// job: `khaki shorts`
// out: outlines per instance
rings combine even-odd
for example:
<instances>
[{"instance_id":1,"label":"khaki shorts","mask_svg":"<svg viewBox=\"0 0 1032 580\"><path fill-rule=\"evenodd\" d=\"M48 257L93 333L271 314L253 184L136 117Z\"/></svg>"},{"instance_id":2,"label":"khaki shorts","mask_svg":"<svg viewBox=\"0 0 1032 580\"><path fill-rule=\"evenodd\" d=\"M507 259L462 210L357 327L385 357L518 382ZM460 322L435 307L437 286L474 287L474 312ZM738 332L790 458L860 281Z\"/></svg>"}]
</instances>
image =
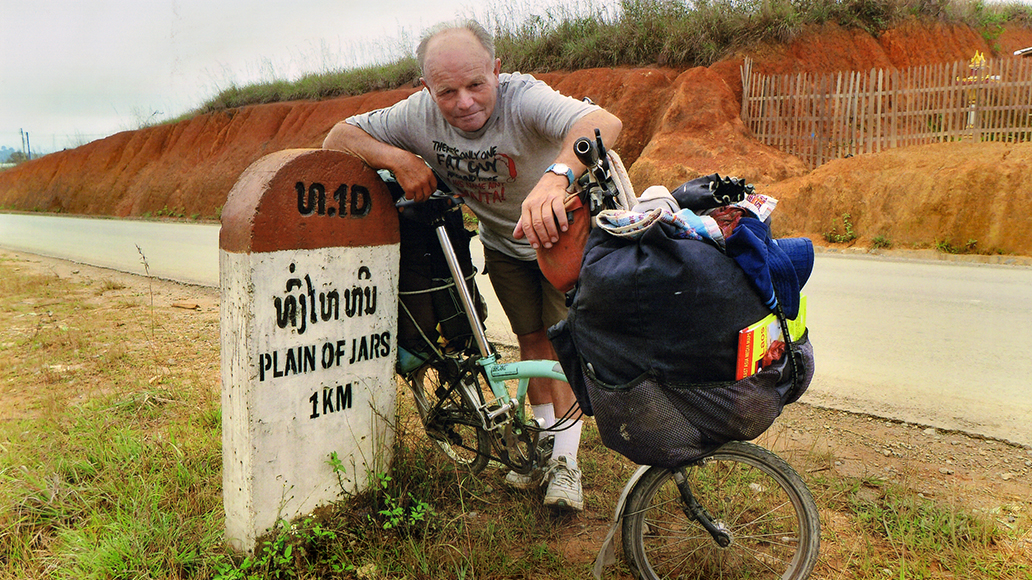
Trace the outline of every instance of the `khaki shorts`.
<instances>
[{"instance_id":1,"label":"khaki shorts","mask_svg":"<svg viewBox=\"0 0 1032 580\"><path fill-rule=\"evenodd\" d=\"M518 336L529 334L548 328L564 319L567 314L565 294L556 289L542 274L536 261L526 261L517 259L484 247L485 267L494 290L510 323L512 331Z\"/></svg>"}]
</instances>

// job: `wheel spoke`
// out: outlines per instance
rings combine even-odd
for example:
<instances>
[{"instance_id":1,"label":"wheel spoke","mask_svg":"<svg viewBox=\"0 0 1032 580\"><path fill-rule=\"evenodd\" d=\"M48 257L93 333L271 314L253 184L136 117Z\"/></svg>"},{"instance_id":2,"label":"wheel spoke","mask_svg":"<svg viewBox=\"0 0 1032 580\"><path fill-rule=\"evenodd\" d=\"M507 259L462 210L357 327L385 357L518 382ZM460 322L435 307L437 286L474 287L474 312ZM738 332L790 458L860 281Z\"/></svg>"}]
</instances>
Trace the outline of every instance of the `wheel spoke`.
<instances>
[{"instance_id":1,"label":"wheel spoke","mask_svg":"<svg viewBox=\"0 0 1032 580\"><path fill-rule=\"evenodd\" d=\"M454 364L446 359L423 367L404 377L412 392L423 424L432 443L459 465L475 474L488 464L490 443L488 434L482 430L477 409L463 398L456 387L460 374L453 370L440 370L437 365ZM445 377L449 377L450 383L442 383Z\"/></svg>"},{"instance_id":2,"label":"wheel spoke","mask_svg":"<svg viewBox=\"0 0 1032 580\"><path fill-rule=\"evenodd\" d=\"M630 568L639 579L674 578L781 578L799 580L807 578L816 560L819 543L819 518L811 496L799 476L780 458L752 444L734 443L723 447L705 462L686 470L689 488L717 529L729 536L731 543L722 548L707 530L684 510L679 492L669 470L653 468L646 472L629 494L624 519L624 547Z\"/></svg>"}]
</instances>

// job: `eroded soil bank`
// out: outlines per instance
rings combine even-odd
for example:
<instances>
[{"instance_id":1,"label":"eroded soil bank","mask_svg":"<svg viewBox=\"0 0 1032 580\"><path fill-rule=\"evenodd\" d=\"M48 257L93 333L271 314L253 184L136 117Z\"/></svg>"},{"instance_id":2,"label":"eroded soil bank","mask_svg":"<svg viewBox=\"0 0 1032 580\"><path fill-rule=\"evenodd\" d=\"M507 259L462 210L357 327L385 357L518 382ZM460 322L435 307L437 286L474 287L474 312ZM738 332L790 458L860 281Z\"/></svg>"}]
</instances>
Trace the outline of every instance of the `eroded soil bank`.
<instances>
[{"instance_id":1,"label":"eroded soil bank","mask_svg":"<svg viewBox=\"0 0 1032 580\"><path fill-rule=\"evenodd\" d=\"M789 44L755 47L711 66L680 70L666 68L602 69L538 74L556 89L577 98L588 97L621 117L626 128L614 148L621 154L637 192L654 183L674 187L691 178L715 172L741 177L781 200L775 235L806 235L820 243L825 233L844 230L843 217L847 214L859 245L877 240L899 247L941 247L1032 256L1032 236L1024 226L1024 209L1032 200L1032 145L955 143L907 148L833 161L810 173L799 159L752 140L739 116L741 91L740 66L746 56L754 60L754 71L766 74L808 71L823 72L912 66L969 59L977 50L993 57L1008 57L1017 49L1032 46L1032 29L1006 28L991 47L978 32L967 27L913 22L877 36L832 25L816 28ZM334 123L352 114L391 104L417 89L409 88L317 102L293 102L244 107L195 117L181 122L119 133L72 150L55 153L0 173L0 209L125 217L165 215L217 219L230 189L247 166L268 153L284 149L317 147Z\"/></svg>"}]
</instances>

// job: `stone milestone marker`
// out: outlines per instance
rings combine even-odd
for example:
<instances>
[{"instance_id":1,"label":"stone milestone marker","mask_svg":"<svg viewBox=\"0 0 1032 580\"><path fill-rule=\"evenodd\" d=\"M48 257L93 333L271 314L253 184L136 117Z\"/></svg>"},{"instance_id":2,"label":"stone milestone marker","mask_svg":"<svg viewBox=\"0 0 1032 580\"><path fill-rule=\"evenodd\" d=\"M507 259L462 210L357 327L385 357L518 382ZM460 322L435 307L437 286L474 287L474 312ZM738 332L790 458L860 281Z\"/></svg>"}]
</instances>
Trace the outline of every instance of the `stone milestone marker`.
<instances>
[{"instance_id":1,"label":"stone milestone marker","mask_svg":"<svg viewBox=\"0 0 1032 580\"><path fill-rule=\"evenodd\" d=\"M321 150L285 150L259 159L242 174L223 207L220 241L223 462L227 540L235 549L251 552L257 539L280 519L289 520L339 498L342 486L350 492L364 488L372 475L388 466L393 434L389 427L397 398L394 371L399 257L397 213L382 180L359 160L341 152ZM343 464L343 471L330 466L331 453Z\"/></svg>"}]
</instances>

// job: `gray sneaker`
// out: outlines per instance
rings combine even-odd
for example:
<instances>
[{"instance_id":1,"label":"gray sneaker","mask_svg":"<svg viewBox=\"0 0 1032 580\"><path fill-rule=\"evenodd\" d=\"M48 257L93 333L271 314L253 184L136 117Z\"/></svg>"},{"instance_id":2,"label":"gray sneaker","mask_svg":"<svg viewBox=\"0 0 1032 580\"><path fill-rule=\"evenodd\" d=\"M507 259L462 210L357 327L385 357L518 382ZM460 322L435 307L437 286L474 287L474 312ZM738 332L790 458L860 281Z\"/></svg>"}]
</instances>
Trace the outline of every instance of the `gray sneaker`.
<instances>
[{"instance_id":1,"label":"gray sneaker","mask_svg":"<svg viewBox=\"0 0 1032 580\"><path fill-rule=\"evenodd\" d=\"M576 466L576 462L564 456L550 460L549 466L544 477L544 481L547 485L544 501L545 506L555 507L562 510L583 511L584 503L581 482L581 472Z\"/></svg>"},{"instance_id":2,"label":"gray sneaker","mask_svg":"<svg viewBox=\"0 0 1032 580\"><path fill-rule=\"evenodd\" d=\"M511 487L521 490L529 490L537 488L542 484L544 473L542 469L535 469L526 474L521 474L514 471L509 471L505 478L505 483Z\"/></svg>"},{"instance_id":3,"label":"gray sneaker","mask_svg":"<svg viewBox=\"0 0 1032 580\"><path fill-rule=\"evenodd\" d=\"M520 474L514 471L509 471L505 478L505 483L516 489L525 490L534 489L543 485L543 481L545 474L545 468L537 468L526 474ZM538 442L539 461L546 467L550 461L554 444L554 435L548 435Z\"/></svg>"}]
</instances>

